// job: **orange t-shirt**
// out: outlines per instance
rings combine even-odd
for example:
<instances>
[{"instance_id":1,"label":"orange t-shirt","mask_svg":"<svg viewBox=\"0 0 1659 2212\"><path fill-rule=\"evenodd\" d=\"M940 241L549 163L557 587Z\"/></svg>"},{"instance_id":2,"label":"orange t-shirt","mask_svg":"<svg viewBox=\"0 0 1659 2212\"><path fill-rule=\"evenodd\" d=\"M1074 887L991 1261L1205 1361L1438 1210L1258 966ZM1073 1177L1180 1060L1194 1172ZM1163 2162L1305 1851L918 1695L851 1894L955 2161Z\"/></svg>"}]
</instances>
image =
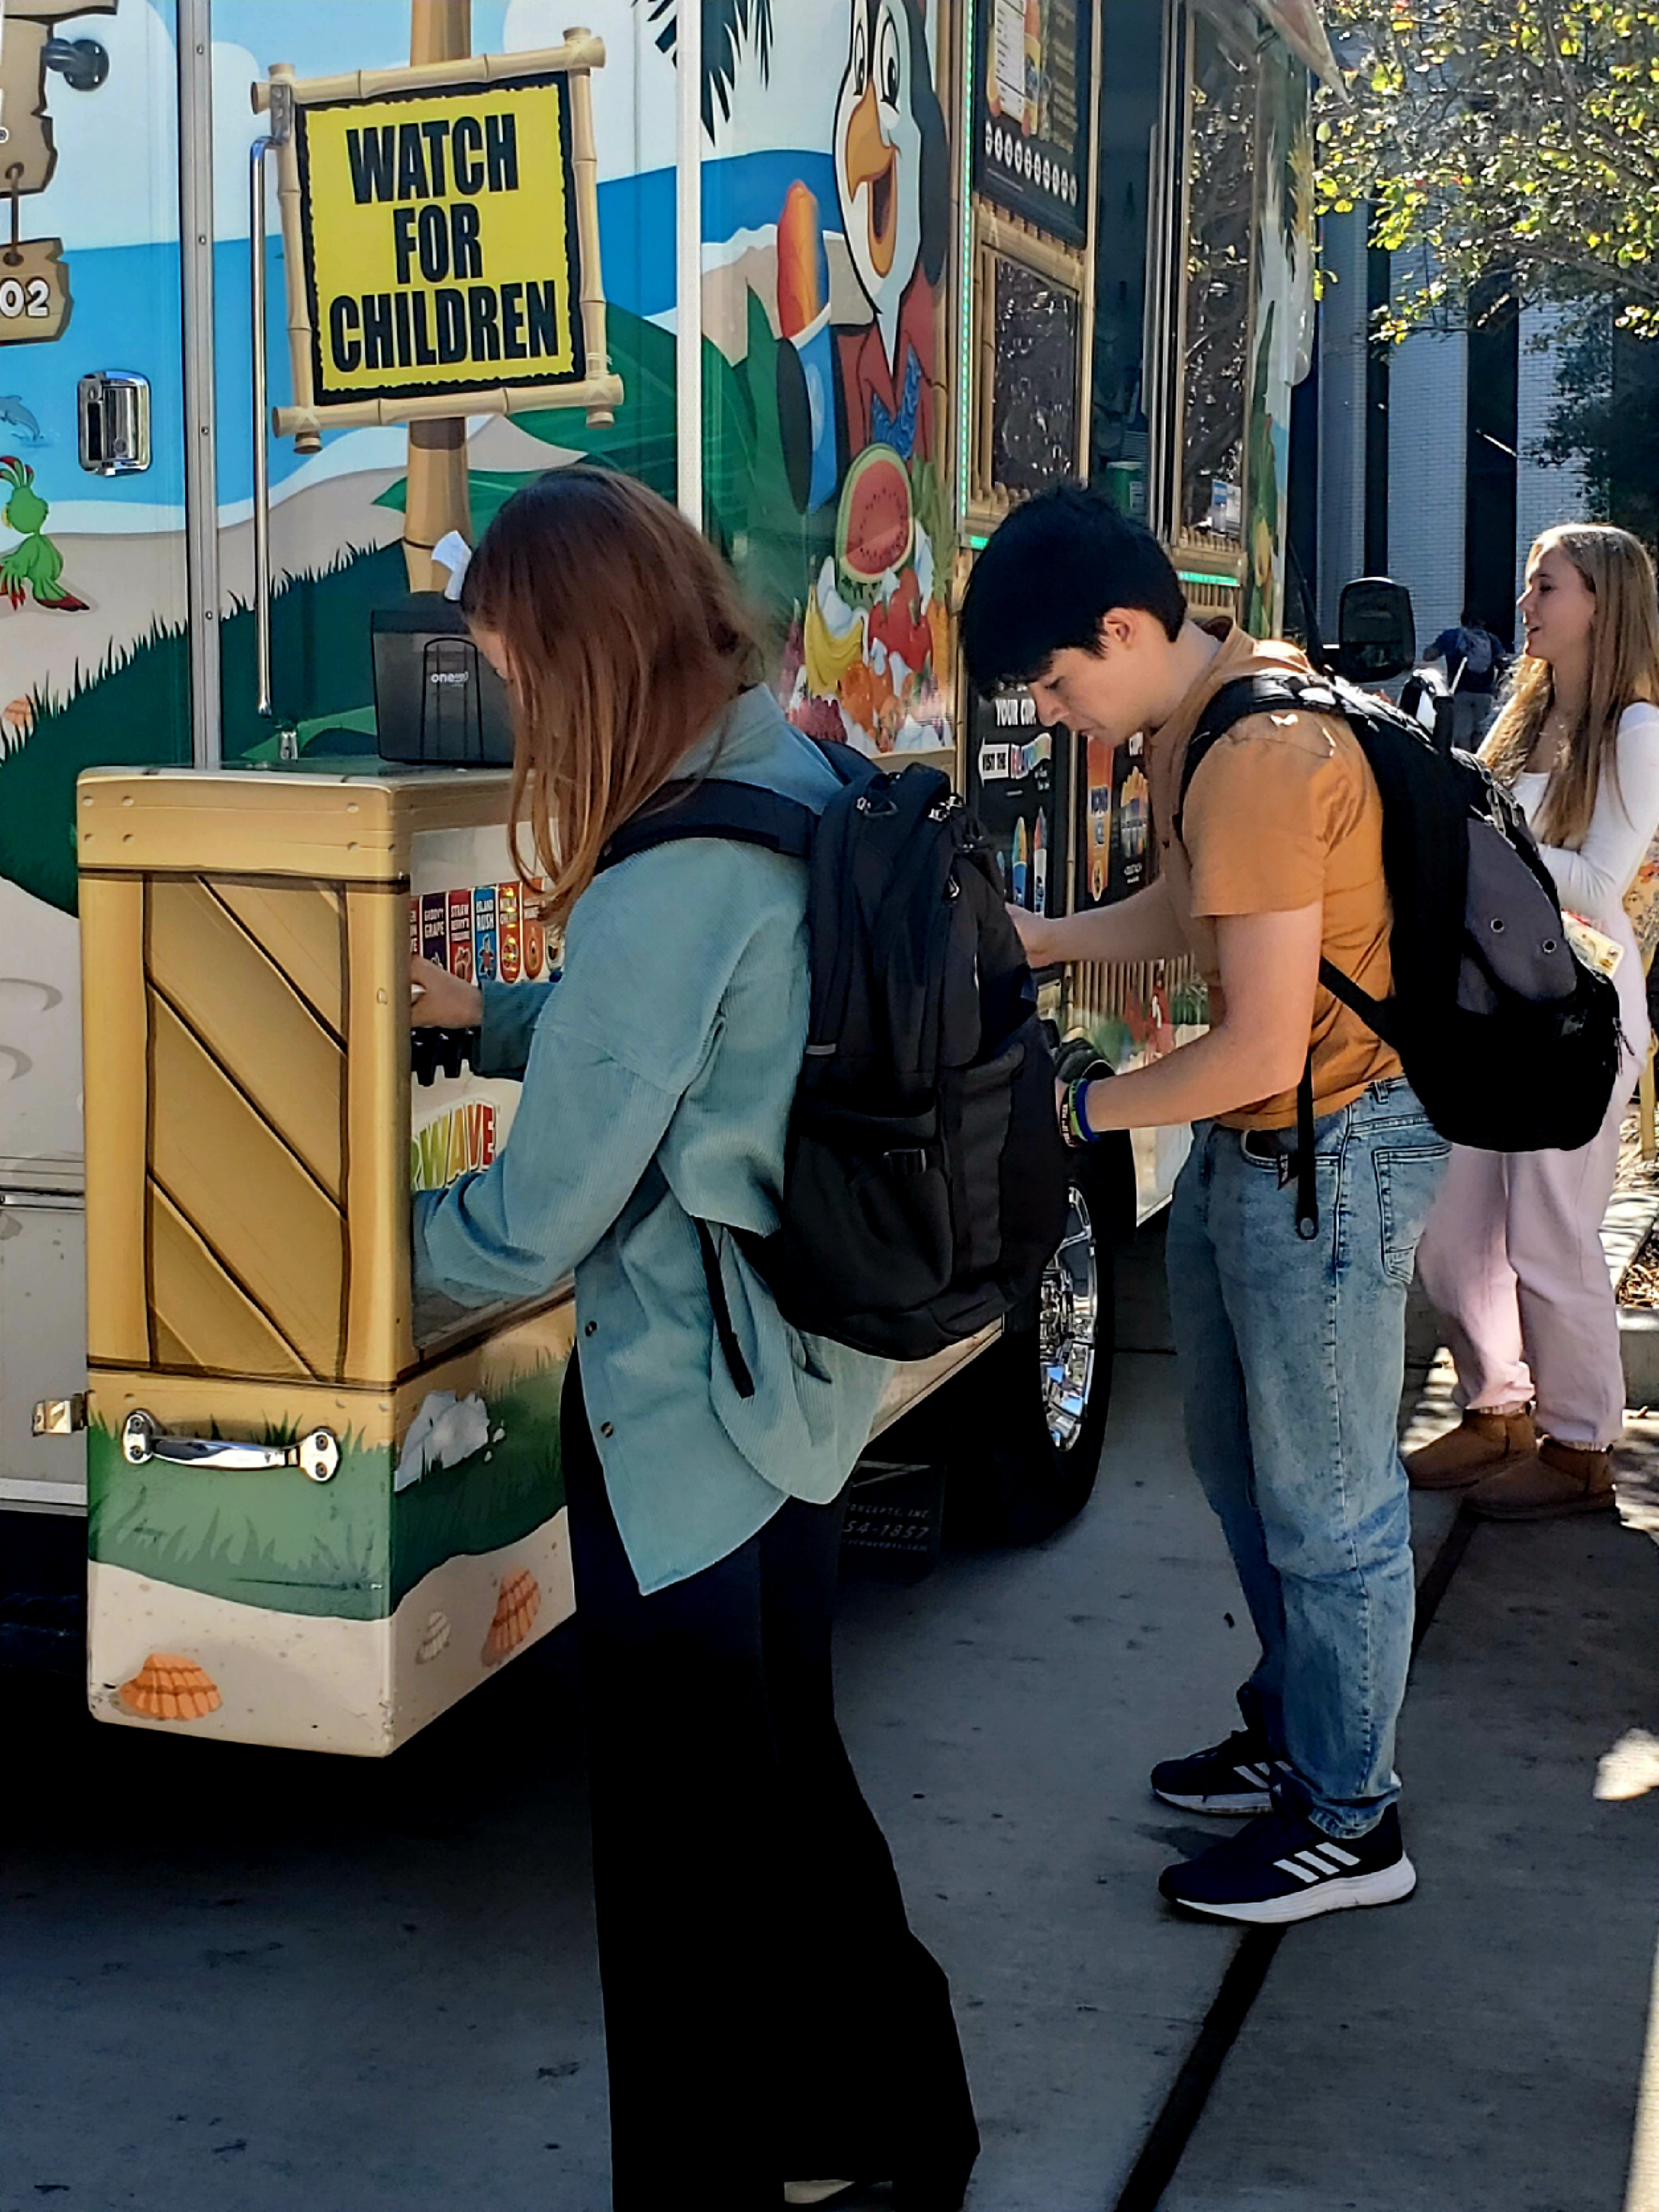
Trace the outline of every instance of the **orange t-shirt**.
<instances>
[{"instance_id":1,"label":"orange t-shirt","mask_svg":"<svg viewBox=\"0 0 1659 2212\"><path fill-rule=\"evenodd\" d=\"M1187 747L1206 705L1226 684L1255 672L1313 672L1296 648L1279 642L1259 643L1233 624L1211 625L1222 649L1167 723L1151 735L1147 745L1152 812L1176 913L1212 994L1212 1015L1223 1012L1215 922L1221 917L1294 910L1323 902L1323 956L1376 999L1389 994L1391 906L1382 868L1380 793L1358 740L1343 720L1308 712L1246 716L1213 745L1194 775L1185 804L1181 842L1173 836ZM1322 986L1316 994L1311 1037L1316 1113L1334 1113L1376 1081L1401 1073L1398 1055ZM1297 1119L1293 1090L1220 1117L1228 1127L1284 1128Z\"/></svg>"}]
</instances>

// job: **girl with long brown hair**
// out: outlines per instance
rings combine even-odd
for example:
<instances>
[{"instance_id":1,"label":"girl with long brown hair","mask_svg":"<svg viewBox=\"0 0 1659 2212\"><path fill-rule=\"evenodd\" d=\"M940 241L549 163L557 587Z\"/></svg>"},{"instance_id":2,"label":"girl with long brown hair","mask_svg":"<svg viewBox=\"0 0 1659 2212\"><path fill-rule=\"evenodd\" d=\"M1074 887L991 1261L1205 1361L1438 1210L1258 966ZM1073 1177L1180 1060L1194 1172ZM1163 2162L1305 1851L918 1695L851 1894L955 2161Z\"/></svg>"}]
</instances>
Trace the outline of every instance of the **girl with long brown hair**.
<instances>
[{"instance_id":1,"label":"girl with long brown hair","mask_svg":"<svg viewBox=\"0 0 1659 2212\"><path fill-rule=\"evenodd\" d=\"M1468 1489L1471 1508L1487 1518L1531 1520L1612 1504L1611 1448L1623 1431L1624 1390L1615 1305L1599 1232L1616 1171L1622 1117L1649 1028L1641 957L1622 902L1659 828L1659 604L1652 562L1638 541L1612 526L1573 524L1547 532L1531 550L1522 607L1527 652L1484 750L1488 763L1527 812L1566 911L1599 934L1619 992L1627 1055L1601 1132L1578 1152L1512 1155L1456 1147L1417 1256L1420 1279L1443 1319L1457 1370L1461 1425L1411 1456L1411 1480L1420 1489Z\"/></svg>"},{"instance_id":2,"label":"girl with long brown hair","mask_svg":"<svg viewBox=\"0 0 1659 2212\"><path fill-rule=\"evenodd\" d=\"M671 507L623 476L577 466L517 493L487 530L467 572L462 601L477 641L509 685L516 726L514 806L520 874L546 878L546 919L563 931L563 974L555 985L475 988L417 962L420 1020L482 1029L480 1073L521 1076L522 1102L496 1163L416 1202L416 1287L471 1305L542 1293L574 1269L579 1349L566 1378L560 1432L582 1647L616 2212L714 2203L732 2212L826 2201L856 2181L889 2181L910 2212L956 2212L979 2145L945 1975L908 1929L891 1857L848 1764L834 1716L830 1636L844 1489L883 1391L884 1364L790 1328L730 1231L775 1228L787 1121L807 1032L806 870L799 860L737 842L687 837L599 866L613 833L678 779L735 778L821 810L838 780L759 682L757 641L718 556ZM750 1390L741 1394L718 1337L697 1224L714 1223L713 1255Z\"/></svg>"}]
</instances>

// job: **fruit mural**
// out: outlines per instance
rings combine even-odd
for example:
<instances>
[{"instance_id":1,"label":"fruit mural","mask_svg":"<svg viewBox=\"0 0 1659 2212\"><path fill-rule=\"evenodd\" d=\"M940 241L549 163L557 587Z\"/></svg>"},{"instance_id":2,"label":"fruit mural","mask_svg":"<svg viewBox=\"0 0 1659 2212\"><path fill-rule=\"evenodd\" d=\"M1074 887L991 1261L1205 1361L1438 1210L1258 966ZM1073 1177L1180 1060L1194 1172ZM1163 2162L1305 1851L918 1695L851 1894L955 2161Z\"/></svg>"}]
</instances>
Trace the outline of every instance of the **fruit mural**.
<instances>
[{"instance_id":1,"label":"fruit mural","mask_svg":"<svg viewBox=\"0 0 1659 2212\"><path fill-rule=\"evenodd\" d=\"M952 535L939 465L939 295L950 228L948 135L934 83L933 50L924 0L851 0L834 119L833 159L841 240L857 287L839 321L830 300L830 262L816 199L805 183L792 183L778 226L777 415L792 496L803 514L834 515L833 544L793 614L782 675L785 705L799 727L878 753L935 748L953 741L944 680L950 644L945 592Z\"/></svg>"}]
</instances>

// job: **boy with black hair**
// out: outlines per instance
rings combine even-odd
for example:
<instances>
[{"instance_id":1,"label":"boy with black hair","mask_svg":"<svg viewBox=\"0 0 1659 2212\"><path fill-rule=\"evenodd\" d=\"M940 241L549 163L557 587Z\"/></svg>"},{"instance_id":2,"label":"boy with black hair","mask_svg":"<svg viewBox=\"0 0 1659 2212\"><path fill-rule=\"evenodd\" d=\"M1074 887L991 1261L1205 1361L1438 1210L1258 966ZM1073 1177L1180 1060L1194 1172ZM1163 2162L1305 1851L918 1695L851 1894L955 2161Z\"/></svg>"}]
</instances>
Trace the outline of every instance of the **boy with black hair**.
<instances>
[{"instance_id":1,"label":"boy with black hair","mask_svg":"<svg viewBox=\"0 0 1659 2212\"><path fill-rule=\"evenodd\" d=\"M1410 1655L1414 1590L1407 1481L1395 1444L1407 1297L1415 1249L1449 1149L1430 1125L1393 1052L1318 982L1322 955L1379 1000L1389 996L1391 913L1382 868L1380 795L1358 741L1340 716L1305 712L1248 714L1210 747L1181 799L1187 746L1209 701L1240 676L1311 672L1293 647L1255 641L1230 622L1193 621L1172 564L1152 535L1079 486L1034 497L1005 521L978 559L963 609L963 652L979 690L1028 684L1045 720L1118 744L1142 732L1161 869L1152 884L1121 903L1055 921L1015 914L1033 964L1194 957L1211 990L1211 1028L1146 1068L1069 1088L1062 1109L1074 1143L1133 1127L1192 1122L1194 1141L1170 1206L1167 1264L1192 1462L1224 1528L1262 1652L1238 1699L1245 1725L1219 1746L1155 1767L1152 1790L1182 1810L1253 1819L1239 1833L1161 1877L1163 1894L1182 1909L1240 1922L1277 1923L1405 1898L1416 1881L1401 1837L1393 1747ZM1311 1065L1317 1229L1306 1237L1296 1203L1297 1085Z\"/></svg>"}]
</instances>

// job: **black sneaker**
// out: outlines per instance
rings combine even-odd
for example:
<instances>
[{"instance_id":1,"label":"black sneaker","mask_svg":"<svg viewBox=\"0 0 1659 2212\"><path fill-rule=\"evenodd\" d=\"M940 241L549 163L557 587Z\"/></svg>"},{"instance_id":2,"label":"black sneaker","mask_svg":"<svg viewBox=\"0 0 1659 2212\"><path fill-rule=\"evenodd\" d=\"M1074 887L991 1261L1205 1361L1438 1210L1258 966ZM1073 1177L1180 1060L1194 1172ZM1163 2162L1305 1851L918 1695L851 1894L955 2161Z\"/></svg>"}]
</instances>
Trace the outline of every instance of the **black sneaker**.
<instances>
[{"instance_id":1,"label":"black sneaker","mask_svg":"<svg viewBox=\"0 0 1659 2212\"><path fill-rule=\"evenodd\" d=\"M1250 1923L1284 1924L1341 1910L1397 1902L1410 1895L1416 1884L1416 1872L1404 1849L1397 1810L1391 1806L1376 1828L1359 1838L1333 1839L1300 1815L1275 1810L1188 1863L1165 1869L1159 1881L1160 1892L1171 1904L1189 1913Z\"/></svg>"},{"instance_id":2,"label":"black sneaker","mask_svg":"<svg viewBox=\"0 0 1659 2212\"><path fill-rule=\"evenodd\" d=\"M1232 1818L1263 1814L1271 1809L1270 1787L1274 1759L1264 1738L1252 1729L1237 1731L1223 1743L1182 1759L1161 1762L1152 1771L1151 1788L1163 1802L1184 1811Z\"/></svg>"}]
</instances>

